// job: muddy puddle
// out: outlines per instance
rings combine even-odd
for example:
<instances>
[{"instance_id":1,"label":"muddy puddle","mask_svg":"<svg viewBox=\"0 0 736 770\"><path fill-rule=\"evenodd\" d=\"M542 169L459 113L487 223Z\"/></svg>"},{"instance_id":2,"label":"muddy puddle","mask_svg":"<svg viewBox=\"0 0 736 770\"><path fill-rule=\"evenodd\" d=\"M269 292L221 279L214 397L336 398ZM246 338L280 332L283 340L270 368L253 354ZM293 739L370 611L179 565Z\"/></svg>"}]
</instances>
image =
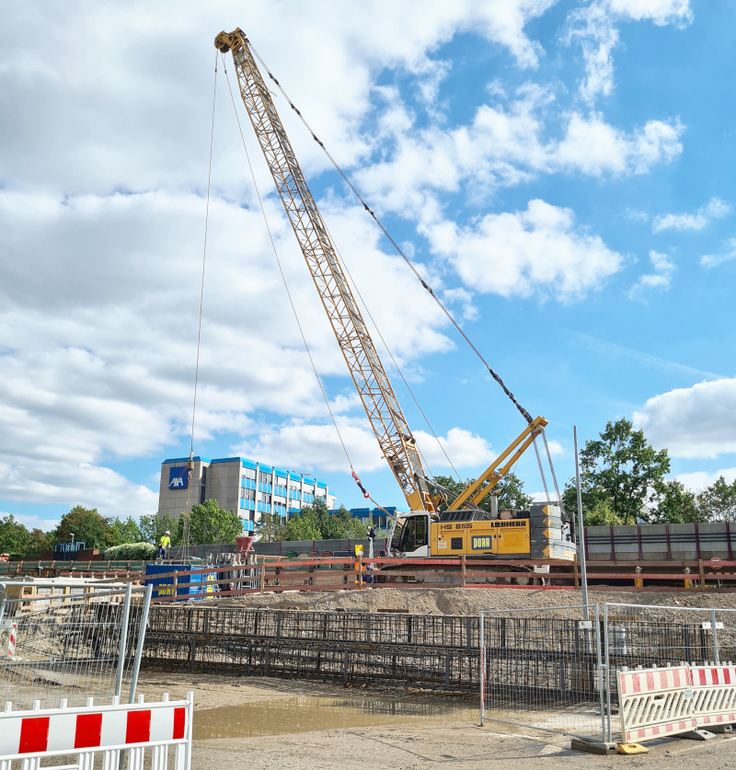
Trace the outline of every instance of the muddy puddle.
<instances>
[{"instance_id":1,"label":"muddy puddle","mask_svg":"<svg viewBox=\"0 0 736 770\"><path fill-rule=\"evenodd\" d=\"M326 697L299 696L257 701L247 704L214 708L196 712L193 725L193 736L195 740L242 737L253 737L346 728L404 724L420 724L436 720L466 721L470 723L478 721L478 708L463 698L426 701L397 699L375 696L361 695L357 696Z\"/></svg>"}]
</instances>

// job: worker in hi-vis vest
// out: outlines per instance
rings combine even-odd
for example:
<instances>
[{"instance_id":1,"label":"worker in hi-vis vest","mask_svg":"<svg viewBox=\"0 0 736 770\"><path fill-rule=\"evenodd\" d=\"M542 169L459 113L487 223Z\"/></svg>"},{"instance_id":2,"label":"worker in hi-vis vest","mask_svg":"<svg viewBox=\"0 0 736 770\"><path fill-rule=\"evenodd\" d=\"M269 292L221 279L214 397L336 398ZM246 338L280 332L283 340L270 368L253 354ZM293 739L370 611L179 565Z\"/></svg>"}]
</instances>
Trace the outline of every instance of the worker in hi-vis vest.
<instances>
[{"instance_id":1,"label":"worker in hi-vis vest","mask_svg":"<svg viewBox=\"0 0 736 770\"><path fill-rule=\"evenodd\" d=\"M169 551L171 543L170 535L170 531L167 530L161 538L159 544L157 558L168 558Z\"/></svg>"}]
</instances>

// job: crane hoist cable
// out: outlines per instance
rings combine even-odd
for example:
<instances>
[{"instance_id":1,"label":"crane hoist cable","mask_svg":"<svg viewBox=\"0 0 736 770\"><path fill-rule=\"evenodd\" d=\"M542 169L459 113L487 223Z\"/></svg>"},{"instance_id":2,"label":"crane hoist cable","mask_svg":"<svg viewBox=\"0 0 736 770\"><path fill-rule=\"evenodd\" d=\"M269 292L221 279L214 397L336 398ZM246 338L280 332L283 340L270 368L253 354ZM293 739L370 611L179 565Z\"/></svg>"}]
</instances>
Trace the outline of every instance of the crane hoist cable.
<instances>
[{"instance_id":1,"label":"crane hoist cable","mask_svg":"<svg viewBox=\"0 0 736 770\"><path fill-rule=\"evenodd\" d=\"M249 46L260 63L312 137L322 149L328 159L354 195L417 278L423 287L431 296L454 327L483 364L491 375L527 422L531 424L533 419L528 411L521 405L502 379L493 369L456 320L453 315L423 278L414 265L404 252L340 166L297 108L250 41L248 41Z\"/></svg>"}]
</instances>

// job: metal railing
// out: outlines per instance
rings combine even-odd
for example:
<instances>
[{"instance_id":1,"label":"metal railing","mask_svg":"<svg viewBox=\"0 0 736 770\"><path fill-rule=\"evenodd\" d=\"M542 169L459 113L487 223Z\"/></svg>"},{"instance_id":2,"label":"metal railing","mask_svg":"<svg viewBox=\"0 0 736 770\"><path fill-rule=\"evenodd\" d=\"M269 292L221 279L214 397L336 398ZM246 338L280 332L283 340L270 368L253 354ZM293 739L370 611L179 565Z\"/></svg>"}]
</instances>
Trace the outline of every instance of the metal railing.
<instances>
[{"instance_id":1,"label":"metal railing","mask_svg":"<svg viewBox=\"0 0 736 770\"><path fill-rule=\"evenodd\" d=\"M117 586L96 582L95 581L24 581L0 583L0 701L12 701L22 708L30 708L35 701L44 707L57 705L63 697L70 706L83 705L90 696L108 704L114 696L127 700L134 695L143 647L151 590L143 587Z\"/></svg>"}]
</instances>

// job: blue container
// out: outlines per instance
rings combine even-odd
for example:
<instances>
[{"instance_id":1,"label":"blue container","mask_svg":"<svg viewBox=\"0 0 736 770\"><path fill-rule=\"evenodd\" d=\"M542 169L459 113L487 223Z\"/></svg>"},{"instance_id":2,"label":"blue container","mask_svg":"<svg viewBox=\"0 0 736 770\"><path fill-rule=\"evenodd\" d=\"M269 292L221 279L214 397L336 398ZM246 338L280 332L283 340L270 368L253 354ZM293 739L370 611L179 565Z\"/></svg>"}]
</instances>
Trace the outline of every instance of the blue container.
<instances>
[{"instance_id":1,"label":"blue container","mask_svg":"<svg viewBox=\"0 0 736 770\"><path fill-rule=\"evenodd\" d=\"M145 585L154 585L152 599L172 597L174 589L173 584L174 580L173 575L166 577L157 577L176 571L180 572L198 568L201 565L177 564L159 564L147 563ZM179 576L177 590L177 600L193 600L211 597L215 595L216 583L218 576L217 572Z\"/></svg>"},{"instance_id":2,"label":"blue container","mask_svg":"<svg viewBox=\"0 0 736 770\"><path fill-rule=\"evenodd\" d=\"M75 542L73 543L57 543L54 547L54 560L64 560L71 561L76 560L77 551L85 550L85 542Z\"/></svg>"}]
</instances>

